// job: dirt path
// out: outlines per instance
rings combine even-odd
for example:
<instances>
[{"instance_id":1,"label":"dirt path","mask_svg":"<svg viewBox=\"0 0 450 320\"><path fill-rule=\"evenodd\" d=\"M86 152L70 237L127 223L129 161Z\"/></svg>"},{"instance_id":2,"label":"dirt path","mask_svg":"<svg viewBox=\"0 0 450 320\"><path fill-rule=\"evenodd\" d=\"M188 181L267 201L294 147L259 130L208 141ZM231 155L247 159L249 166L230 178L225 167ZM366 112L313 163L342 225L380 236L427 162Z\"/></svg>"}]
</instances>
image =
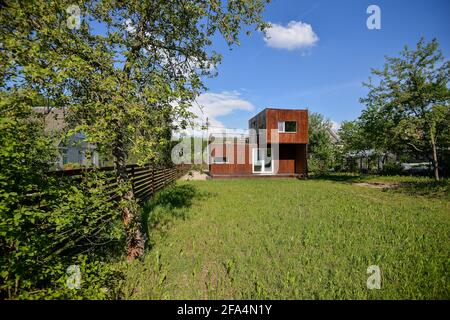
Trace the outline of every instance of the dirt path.
<instances>
[{"instance_id":1,"label":"dirt path","mask_svg":"<svg viewBox=\"0 0 450 320\"><path fill-rule=\"evenodd\" d=\"M207 180L208 176L207 174L199 172L200 171L191 171L179 179L186 181L195 180Z\"/></svg>"},{"instance_id":2,"label":"dirt path","mask_svg":"<svg viewBox=\"0 0 450 320\"><path fill-rule=\"evenodd\" d=\"M388 189L397 188L401 185L398 183L387 183L369 182L362 182L360 183L353 183L353 185L367 187L382 189Z\"/></svg>"}]
</instances>

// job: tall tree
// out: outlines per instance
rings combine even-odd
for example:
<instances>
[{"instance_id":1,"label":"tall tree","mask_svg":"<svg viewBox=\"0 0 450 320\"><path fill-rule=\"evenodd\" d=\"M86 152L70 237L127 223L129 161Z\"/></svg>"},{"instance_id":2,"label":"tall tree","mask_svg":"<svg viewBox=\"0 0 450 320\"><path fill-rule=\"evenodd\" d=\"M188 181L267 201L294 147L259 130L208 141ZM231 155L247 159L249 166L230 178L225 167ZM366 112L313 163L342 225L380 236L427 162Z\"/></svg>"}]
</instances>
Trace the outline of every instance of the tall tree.
<instances>
[{"instance_id":1,"label":"tall tree","mask_svg":"<svg viewBox=\"0 0 450 320\"><path fill-rule=\"evenodd\" d=\"M120 195L123 221L127 231L127 255L130 260L142 255L144 248L144 238L141 232L140 217L126 169L127 159L131 153L140 163L151 162L157 164L162 160L161 152L169 145L170 132L176 125L185 126L192 115L189 108L193 99L204 89L202 77L215 75L214 67L220 60L220 55L211 50L212 37L221 34L229 46L239 43L239 36L244 28L248 33L251 28L263 30L266 26L261 17L266 0L184 0L76 1L68 0L48 1L5 1L1 2L0 25L1 44L0 53L1 90L11 94L21 91L24 96L42 96L55 108L67 108L70 133L82 131L89 142L96 143L100 149L113 155Z\"/></svg>"},{"instance_id":2,"label":"tall tree","mask_svg":"<svg viewBox=\"0 0 450 320\"><path fill-rule=\"evenodd\" d=\"M336 154L336 147L333 143L331 137L332 124L329 120L324 118L320 113L311 113L308 118L308 126L309 124L308 133L309 138L308 149L308 154L310 154L309 167L312 171L323 173L327 171L333 167Z\"/></svg>"},{"instance_id":3,"label":"tall tree","mask_svg":"<svg viewBox=\"0 0 450 320\"><path fill-rule=\"evenodd\" d=\"M368 96L360 100L380 115L375 121L366 115L366 124L383 130L377 132L373 132L373 136L382 135L387 145L404 145L414 152L428 156L432 162L435 179L439 181L439 174L438 141L442 140L443 129L437 129L445 126L446 119L442 110L449 110L450 92L448 86L450 79L450 62L444 60L442 53L438 48L438 43L436 39L427 44L422 38L417 44L415 50L410 50L406 45L399 57L386 57L387 62L382 70L373 69L372 74L379 80L375 83L371 80L365 84L369 89Z\"/></svg>"}]
</instances>

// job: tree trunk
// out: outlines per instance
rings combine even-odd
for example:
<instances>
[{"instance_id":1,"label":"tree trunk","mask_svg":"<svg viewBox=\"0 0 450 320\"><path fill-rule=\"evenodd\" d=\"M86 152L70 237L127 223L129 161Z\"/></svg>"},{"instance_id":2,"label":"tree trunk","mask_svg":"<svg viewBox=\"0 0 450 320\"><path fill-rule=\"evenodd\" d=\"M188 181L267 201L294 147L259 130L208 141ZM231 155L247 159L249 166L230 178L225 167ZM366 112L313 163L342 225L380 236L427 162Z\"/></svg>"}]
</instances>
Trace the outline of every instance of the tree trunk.
<instances>
[{"instance_id":1,"label":"tree trunk","mask_svg":"<svg viewBox=\"0 0 450 320\"><path fill-rule=\"evenodd\" d=\"M134 193L131 187L129 178L127 173L126 162L126 153L124 147L123 138L120 133L113 148L113 154L114 158L117 182L119 189L123 188L125 189L120 190L120 206L122 213L122 219L125 227L126 235L127 255L127 259L131 261L142 256L144 252L145 239L141 230L141 219L139 210L134 197Z\"/></svg>"},{"instance_id":2,"label":"tree trunk","mask_svg":"<svg viewBox=\"0 0 450 320\"><path fill-rule=\"evenodd\" d=\"M439 181L440 177L439 176L439 166L437 154L436 144L434 134L432 129L431 132L430 137L432 149L433 168L434 170L434 176L436 181Z\"/></svg>"}]
</instances>

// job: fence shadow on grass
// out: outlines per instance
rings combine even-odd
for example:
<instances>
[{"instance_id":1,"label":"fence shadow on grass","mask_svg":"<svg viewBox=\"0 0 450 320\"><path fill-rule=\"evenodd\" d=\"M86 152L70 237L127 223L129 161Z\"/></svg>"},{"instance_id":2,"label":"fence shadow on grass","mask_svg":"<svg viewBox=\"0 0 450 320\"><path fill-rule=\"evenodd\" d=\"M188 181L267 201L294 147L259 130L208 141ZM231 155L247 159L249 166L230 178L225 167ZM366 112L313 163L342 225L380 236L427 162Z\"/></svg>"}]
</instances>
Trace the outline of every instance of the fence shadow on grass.
<instances>
[{"instance_id":1,"label":"fence shadow on grass","mask_svg":"<svg viewBox=\"0 0 450 320\"><path fill-rule=\"evenodd\" d=\"M181 184L167 187L167 188L157 193L145 203L142 209L142 219L143 229L149 239L148 246L151 247L154 245L155 235L164 237L168 230L175 220L181 219L184 220L188 218L189 209L192 205L194 200L206 198L212 196L212 194L199 191L194 185L188 184Z\"/></svg>"}]
</instances>

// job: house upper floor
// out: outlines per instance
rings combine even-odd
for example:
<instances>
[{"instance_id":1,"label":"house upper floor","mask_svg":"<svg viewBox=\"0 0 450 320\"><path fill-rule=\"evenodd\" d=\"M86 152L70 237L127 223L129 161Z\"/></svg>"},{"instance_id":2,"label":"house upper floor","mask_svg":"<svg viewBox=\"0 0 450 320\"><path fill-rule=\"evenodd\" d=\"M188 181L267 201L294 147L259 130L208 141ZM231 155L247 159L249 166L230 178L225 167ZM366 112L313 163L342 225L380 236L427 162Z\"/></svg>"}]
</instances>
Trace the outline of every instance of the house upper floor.
<instances>
[{"instance_id":1,"label":"house upper floor","mask_svg":"<svg viewBox=\"0 0 450 320\"><path fill-rule=\"evenodd\" d=\"M258 132L262 129L266 130L265 138L267 143L296 144L308 144L308 110L300 109L284 109L266 108L249 120L249 129L253 129Z\"/></svg>"}]
</instances>

